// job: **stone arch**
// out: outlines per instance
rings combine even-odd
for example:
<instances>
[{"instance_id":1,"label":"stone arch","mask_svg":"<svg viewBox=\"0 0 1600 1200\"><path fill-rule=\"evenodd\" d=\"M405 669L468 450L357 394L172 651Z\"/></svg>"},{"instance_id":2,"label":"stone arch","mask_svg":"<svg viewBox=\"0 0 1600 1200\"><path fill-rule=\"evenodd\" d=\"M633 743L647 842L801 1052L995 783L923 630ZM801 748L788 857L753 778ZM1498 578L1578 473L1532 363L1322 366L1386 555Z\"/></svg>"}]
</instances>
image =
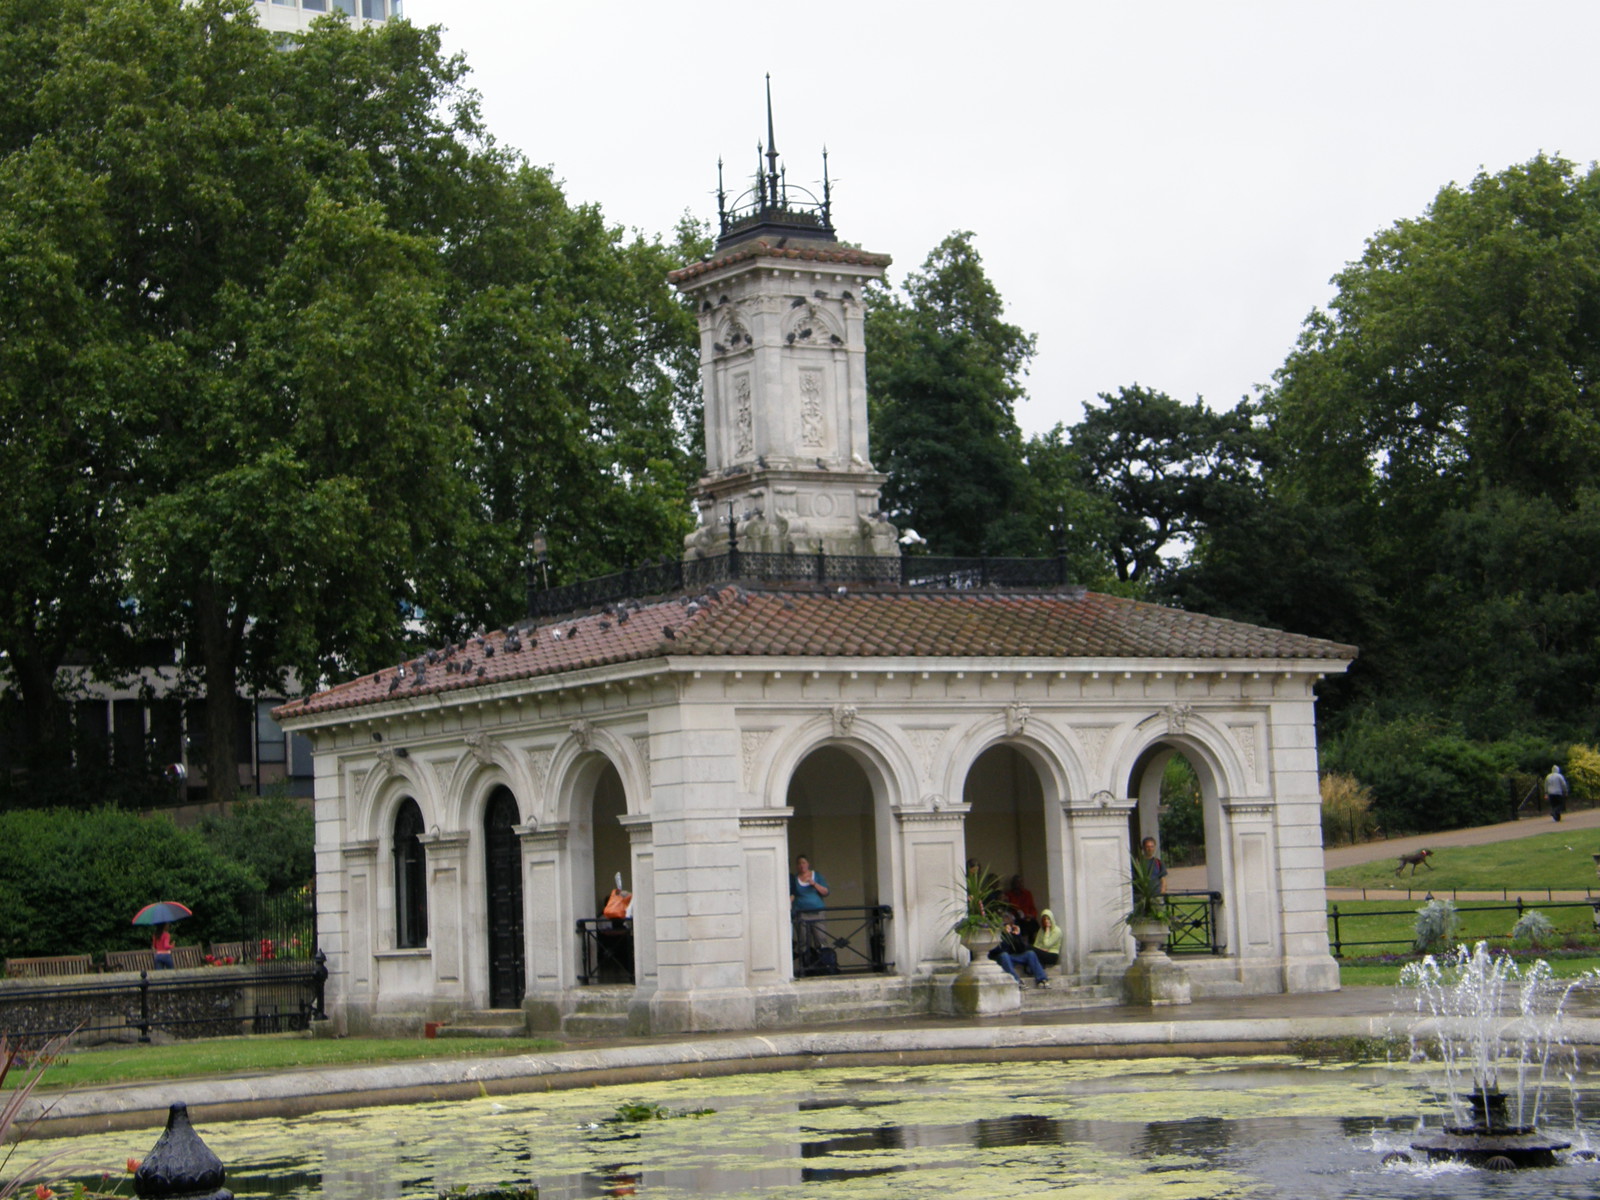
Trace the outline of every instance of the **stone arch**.
<instances>
[{"instance_id":1,"label":"stone arch","mask_svg":"<svg viewBox=\"0 0 1600 1200\"><path fill-rule=\"evenodd\" d=\"M443 804L450 828L469 829L480 819L489 796L497 786L506 786L517 799L521 822L537 824L535 790L525 755L520 755L504 744L482 736L475 740L469 737L468 745L449 771L442 788Z\"/></svg>"},{"instance_id":2,"label":"stone arch","mask_svg":"<svg viewBox=\"0 0 1600 1200\"><path fill-rule=\"evenodd\" d=\"M394 757L382 760L367 772L361 783L351 811L351 827L359 839L384 839L393 821L395 811L403 798L408 796L417 802L427 828L440 824L441 804L431 774L418 769L414 759Z\"/></svg>"},{"instance_id":3,"label":"stone arch","mask_svg":"<svg viewBox=\"0 0 1600 1200\"><path fill-rule=\"evenodd\" d=\"M808 326L815 331L809 340L823 345L844 343L845 328L831 312L809 302L786 311L781 326L781 335L786 341L791 333L798 335L799 331ZM829 337L838 337L839 343L829 343Z\"/></svg>"},{"instance_id":4,"label":"stone arch","mask_svg":"<svg viewBox=\"0 0 1600 1200\"><path fill-rule=\"evenodd\" d=\"M752 790L761 807L783 807L790 779L801 762L814 751L827 745L837 745L856 758L878 786L880 804L891 806L907 803L915 797L916 770L900 738L893 737L888 729L852 710L817 715L779 739L771 749L763 747L750 766ZM852 706L840 706L839 710L850 710Z\"/></svg>"},{"instance_id":5,"label":"stone arch","mask_svg":"<svg viewBox=\"0 0 1600 1200\"><path fill-rule=\"evenodd\" d=\"M603 768L597 759L602 759L616 770L627 798L627 814L632 815L648 814L649 810L649 770L635 742L618 736L609 730L577 722L574 727L575 732L557 747L549 767L546 782L555 824L571 824L575 785L586 780L592 785L591 773Z\"/></svg>"},{"instance_id":6,"label":"stone arch","mask_svg":"<svg viewBox=\"0 0 1600 1200\"><path fill-rule=\"evenodd\" d=\"M1071 901L1073 876L1062 809L1073 795L1087 795L1087 780L1075 750L1060 731L1034 718L1021 720L1015 711L978 722L953 746L947 762L946 794L968 807L963 837L967 856L976 858L1006 882L1019 873L1039 909L1052 908L1059 919Z\"/></svg>"},{"instance_id":7,"label":"stone arch","mask_svg":"<svg viewBox=\"0 0 1600 1200\"><path fill-rule=\"evenodd\" d=\"M1113 767L1113 790L1136 801L1129 818L1129 852L1136 851L1135 839L1155 835L1159 847L1164 844L1159 827L1160 785L1166 764L1174 754L1181 754L1195 771L1200 785L1205 852L1205 889L1223 896L1223 926L1239 919L1239 901L1235 878L1227 802L1238 795L1245 772L1224 732L1208 719L1185 713L1176 719L1170 716L1163 722L1159 713L1136 726L1119 751Z\"/></svg>"}]
</instances>

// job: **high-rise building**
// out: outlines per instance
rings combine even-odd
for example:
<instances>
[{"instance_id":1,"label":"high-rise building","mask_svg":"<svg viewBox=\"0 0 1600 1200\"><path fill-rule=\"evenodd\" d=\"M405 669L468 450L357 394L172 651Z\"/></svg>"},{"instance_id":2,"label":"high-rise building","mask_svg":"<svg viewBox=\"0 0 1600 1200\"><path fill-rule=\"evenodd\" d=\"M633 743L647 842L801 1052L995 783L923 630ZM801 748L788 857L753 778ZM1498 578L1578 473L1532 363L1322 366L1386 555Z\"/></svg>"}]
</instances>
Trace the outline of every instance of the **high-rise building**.
<instances>
[{"instance_id":1,"label":"high-rise building","mask_svg":"<svg viewBox=\"0 0 1600 1200\"><path fill-rule=\"evenodd\" d=\"M298 32L306 29L314 19L334 12L342 12L356 23L380 22L403 16L403 0L255 0L255 6L261 25L265 28L282 32Z\"/></svg>"}]
</instances>

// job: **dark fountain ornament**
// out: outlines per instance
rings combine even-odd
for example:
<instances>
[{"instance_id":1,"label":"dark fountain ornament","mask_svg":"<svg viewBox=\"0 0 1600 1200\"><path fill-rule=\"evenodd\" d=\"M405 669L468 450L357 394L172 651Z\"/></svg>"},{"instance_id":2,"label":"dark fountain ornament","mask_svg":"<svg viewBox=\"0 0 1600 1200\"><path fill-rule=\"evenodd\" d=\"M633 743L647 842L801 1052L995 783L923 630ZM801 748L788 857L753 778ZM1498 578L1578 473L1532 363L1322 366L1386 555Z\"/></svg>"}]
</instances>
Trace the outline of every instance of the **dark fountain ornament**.
<instances>
[{"instance_id":1,"label":"dark fountain ornament","mask_svg":"<svg viewBox=\"0 0 1600 1200\"><path fill-rule=\"evenodd\" d=\"M143 1200L233 1200L233 1193L224 1187L225 1169L219 1157L205 1145L190 1123L186 1103L171 1104L166 1128L134 1174L134 1192Z\"/></svg>"},{"instance_id":2,"label":"dark fountain ornament","mask_svg":"<svg viewBox=\"0 0 1600 1200\"><path fill-rule=\"evenodd\" d=\"M1571 1141L1538 1128L1544 1091L1556 1059L1573 1055L1562 1029L1563 1008L1570 991L1594 980L1556 981L1542 959L1522 973L1509 956L1492 956L1482 941L1470 952L1463 946L1441 964L1431 956L1405 969L1401 982L1416 991L1416 1010L1423 1019L1411 1035L1415 1054L1438 1059L1445 1073L1444 1099L1452 1111L1442 1130L1411 1142L1411 1149L1426 1154L1429 1162L1454 1161L1495 1171L1555 1165L1557 1153L1571 1149ZM1408 1155L1394 1154L1384 1160L1410 1161ZM1510 1090L1501 1090L1501 1077L1511 1081Z\"/></svg>"}]
</instances>

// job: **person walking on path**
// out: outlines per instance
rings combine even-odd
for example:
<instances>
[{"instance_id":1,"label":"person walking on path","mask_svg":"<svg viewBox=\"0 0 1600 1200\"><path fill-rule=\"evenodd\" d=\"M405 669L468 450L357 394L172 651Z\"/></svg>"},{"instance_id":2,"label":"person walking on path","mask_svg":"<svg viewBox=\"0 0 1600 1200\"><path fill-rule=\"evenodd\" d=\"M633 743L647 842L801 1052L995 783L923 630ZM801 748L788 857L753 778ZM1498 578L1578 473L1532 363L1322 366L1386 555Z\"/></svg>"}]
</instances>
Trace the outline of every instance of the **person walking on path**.
<instances>
[{"instance_id":1,"label":"person walking on path","mask_svg":"<svg viewBox=\"0 0 1600 1200\"><path fill-rule=\"evenodd\" d=\"M1555 822L1560 822L1565 809L1569 791L1568 782L1561 771L1559 765L1553 765L1550 774L1544 779L1544 789L1550 813Z\"/></svg>"}]
</instances>

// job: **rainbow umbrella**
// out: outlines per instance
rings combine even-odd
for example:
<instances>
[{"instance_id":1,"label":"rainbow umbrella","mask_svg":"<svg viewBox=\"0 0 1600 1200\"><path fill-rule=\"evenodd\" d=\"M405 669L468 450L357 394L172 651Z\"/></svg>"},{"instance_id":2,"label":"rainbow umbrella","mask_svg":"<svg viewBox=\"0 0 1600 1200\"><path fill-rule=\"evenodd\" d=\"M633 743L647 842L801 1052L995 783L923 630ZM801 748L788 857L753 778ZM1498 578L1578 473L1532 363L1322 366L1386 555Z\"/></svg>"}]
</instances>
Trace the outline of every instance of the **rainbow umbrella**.
<instances>
[{"instance_id":1,"label":"rainbow umbrella","mask_svg":"<svg viewBox=\"0 0 1600 1200\"><path fill-rule=\"evenodd\" d=\"M178 921L193 915L188 907L178 902L170 901L162 901L145 906L134 915L131 923L135 925L156 925Z\"/></svg>"}]
</instances>

